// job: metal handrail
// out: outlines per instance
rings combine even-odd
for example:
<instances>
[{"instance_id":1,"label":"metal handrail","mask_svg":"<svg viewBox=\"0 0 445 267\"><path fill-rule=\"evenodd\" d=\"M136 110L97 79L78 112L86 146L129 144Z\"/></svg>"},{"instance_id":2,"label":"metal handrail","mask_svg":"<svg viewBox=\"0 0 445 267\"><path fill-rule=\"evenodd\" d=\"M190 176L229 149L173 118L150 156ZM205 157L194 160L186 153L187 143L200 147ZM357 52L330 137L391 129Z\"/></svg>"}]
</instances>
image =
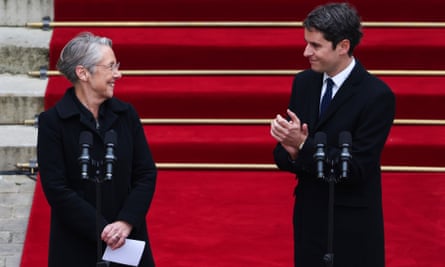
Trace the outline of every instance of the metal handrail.
<instances>
[{"instance_id":1,"label":"metal handrail","mask_svg":"<svg viewBox=\"0 0 445 267\"><path fill-rule=\"evenodd\" d=\"M278 170L277 166L274 164L236 163L157 163L156 166L160 169L205 169L210 170L214 169L235 170L267 170L271 171ZM392 166L394 165L387 166L383 165L380 169L384 172L431 172L438 173L445 172L445 167L425 166ZM32 163L17 163L16 166L17 168L22 170L31 169L33 174L38 171L38 164L35 162Z\"/></svg>"},{"instance_id":2,"label":"metal handrail","mask_svg":"<svg viewBox=\"0 0 445 267\"><path fill-rule=\"evenodd\" d=\"M187 76L200 75L206 75L210 76L215 75L287 75L294 75L302 70L294 69L258 70L251 69L249 70L236 69L230 70L222 70L218 69L214 70L190 69L190 70L185 69L179 70L171 69L173 70L120 70L121 74L127 76L158 76L181 75ZM445 76L445 70L370 70L369 72L375 75L384 76ZM49 76L58 76L62 74L56 70L46 70L42 66L42 69L38 71L32 71L28 72L28 76L45 79Z\"/></svg>"},{"instance_id":3,"label":"metal handrail","mask_svg":"<svg viewBox=\"0 0 445 267\"><path fill-rule=\"evenodd\" d=\"M41 22L30 22L26 23L26 27L35 28L41 28L46 29L58 27L302 27L302 21L52 21L45 19ZM398 28L440 28L445 27L445 22L433 22L395 21L364 21L362 23L363 27Z\"/></svg>"},{"instance_id":4,"label":"metal handrail","mask_svg":"<svg viewBox=\"0 0 445 267\"><path fill-rule=\"evenodd\" d=\"M224 118L141 118L141 123L145 125L171 125L175 124L188 125L198 124L205 125L205 124L210 125L267 125L271 123L271 119L246 119ZM393 123L395 125L408 125L441 126L445 126L445 120L425 119L395 119ZM23 120L23 125L38 127L37 117L34 119Z\"/></svg>"}]
</instances>

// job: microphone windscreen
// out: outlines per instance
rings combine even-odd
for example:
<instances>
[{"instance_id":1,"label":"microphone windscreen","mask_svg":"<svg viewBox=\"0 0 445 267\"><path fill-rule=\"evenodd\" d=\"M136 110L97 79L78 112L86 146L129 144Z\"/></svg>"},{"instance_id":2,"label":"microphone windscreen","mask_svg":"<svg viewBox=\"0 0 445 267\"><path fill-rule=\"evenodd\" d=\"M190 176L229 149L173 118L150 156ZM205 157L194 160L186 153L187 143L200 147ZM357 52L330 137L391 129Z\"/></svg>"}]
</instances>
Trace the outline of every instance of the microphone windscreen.
<instances>
[{"instance_id":1,"label":"microphone windscreen","mask_svg":"<svg viewBox=\"0 0 445 267\"><path fill-rule=\"evenodd\" d=\"M342 131L339 135L339 145L341 146L345 144L350 145L352 144L352 140L351 133L347 131Z\"/></svg>"},{"instance_id":2,"label":"microphone windscreen","mask_svg":"<svg viewBox=\"0 0 445 267\"><path fill-rule=\"evenodd\" d=\"M321 144L326 145L326 142L327 138L325 133L323 132L317 132L315 135L314 140L315 138L315 143L317 144Z\"/></svg>"},{"instance_id":3,"label":"microphone windscreen","mask_svg":"<svg viewBox=\"0 0 445 267\"><path fill-rule=\"evenodd\" d=\"M116 132L112 129L107 132L106 131L104 142L105 140L105 144L111 144L116 145L117 143L117 137Z\"/></svg>"},{"instance_id":4,"label":"microphone windscreen","mask_svg":"<svg viewBox=\"0 0 445 267\"><path fill-rule=\"evenodd\" d=\"M80 145L84 144L91 145L93 144L93 137L91 132L87 131L82 131L79 138L79 143Z\"/></svg>"}]
</instances>

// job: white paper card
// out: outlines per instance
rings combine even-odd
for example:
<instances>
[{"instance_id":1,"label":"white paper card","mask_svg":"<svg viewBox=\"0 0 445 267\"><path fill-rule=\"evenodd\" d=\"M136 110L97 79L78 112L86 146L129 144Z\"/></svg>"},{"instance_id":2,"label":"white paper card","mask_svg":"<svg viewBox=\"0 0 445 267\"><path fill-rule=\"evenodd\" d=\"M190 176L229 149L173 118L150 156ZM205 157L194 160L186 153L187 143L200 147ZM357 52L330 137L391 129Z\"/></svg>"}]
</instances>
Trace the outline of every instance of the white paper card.
<instances>
[{"instance_id":1,"label":"white paper card","mask_svg":"<svg viewBox=\"0 0 445 267\"><path fill-rule=\"evenodd\" d=\"M102 259L107 261L134 266L138 265L142 255L145 246L145 242L143 241L130 239L126 239L125 244L121 247L117 249L113 250L108 246L105 251Z\"/></svg>"}]
</instances>

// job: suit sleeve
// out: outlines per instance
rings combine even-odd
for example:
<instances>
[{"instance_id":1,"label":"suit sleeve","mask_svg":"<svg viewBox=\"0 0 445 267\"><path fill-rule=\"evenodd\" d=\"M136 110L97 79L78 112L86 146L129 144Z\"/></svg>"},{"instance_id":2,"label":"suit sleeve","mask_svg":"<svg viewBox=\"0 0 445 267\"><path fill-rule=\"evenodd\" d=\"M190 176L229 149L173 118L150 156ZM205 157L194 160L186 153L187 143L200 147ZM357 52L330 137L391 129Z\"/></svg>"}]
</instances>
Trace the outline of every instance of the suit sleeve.
<instances>
[{"instance_id":1,"label":"suit sleeve","mask_svg":"<svg viewBox=\"0 0 445 267\"><path fill-rule=\"evenodd\" d=\"M383 90L378 94L367 102L357 124L357 126L352 132L352 149L351 172L349 176L354 180L351 182L358 182L370 176L366 174L380 172L380 158L386 141L393 123L395 112L395 95L389 90Z\"/></svg>"},{"instance_id":2,"label":"suit sleeve","mask_svg":"<svg viewBox=\"0 0 445 267\"><path fill-rule=\"evenodd\" d=\"M279 169L298 174L298 178L303 178L307 176L314 176L315 172L316 164L313 159L313 155L315 151L314 141L312 136L311 129L309 129L310 134L305 142L305 144L302 149L298 153L296 160L292 161L288 152L278 142L273 152L275 162ZM291 94L288 108L297 115L300 119L305 120L302 116L307 106L302 104L303 102L308 100L309 98L307 91L302 90L300 84L306 84L305 80L312 72L305 71L296 75L293 81Z\"/></svg>"}]
</instances>

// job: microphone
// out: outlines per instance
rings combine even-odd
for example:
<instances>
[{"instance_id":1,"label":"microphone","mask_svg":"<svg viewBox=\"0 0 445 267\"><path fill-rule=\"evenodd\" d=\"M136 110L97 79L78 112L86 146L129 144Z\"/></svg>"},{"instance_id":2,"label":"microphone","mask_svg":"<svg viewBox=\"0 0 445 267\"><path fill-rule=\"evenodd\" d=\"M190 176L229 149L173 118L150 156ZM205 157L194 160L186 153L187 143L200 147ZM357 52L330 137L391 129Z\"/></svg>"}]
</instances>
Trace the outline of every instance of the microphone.
<instances>
[{"instance_id":1,"label":"microphone","mask_svg":"<svg viewBox=\"0 0 445 267\"><path fill-rule=\"evenodd\" d=\"M105 133L105 143L106 147L105 160L106 169L105 167L105 180L111 180L113 175L113 167L114 163L116 160L116 158L114 154L114 147L116 146L117 142L117 137L116 132L112 129Z\"/></svg>"},{"instance_id":2,"label":"microphone","mask_svg":"<svg viewBox=\"0 0 445 267\"><path fill-rule=\"evenodd\" d=\"M352 157L350 153L350 148L352 145L352 140L351 133L346 131L344 131L340 133L339 138L339 145L341 148L340 158L341 164L341 178L346 178L348 175L349 166L349 162Z\"/></svg>"},{"instance_id":3,"label":"microphone","mask_svg":"<svg viewBox=\"0 0 445 267\"><path fill-rule=\"evenodd\" d=\"M90 147L92 146L93 142L93 137L91 132L87 131L82 131L79 138L79 143L81 150L81 154L78 159L81 166L81 179L87 180L89 177L88 169L90 161L90 156L89 151L90 153Z\"/></svg>"},{"instance_id":4,"label":"microphone","mask_svg":"<svg viewBox=\"0 0 445 267\"><path fill-rule=\"evenodd\" d=\"M326 134L323 132L317 132L315 135L316 151L313 157L316 161L317 165L317 178L324 178L324 165L326 158L325 148L326 146Z\"/></svg>"}]
</instances>

